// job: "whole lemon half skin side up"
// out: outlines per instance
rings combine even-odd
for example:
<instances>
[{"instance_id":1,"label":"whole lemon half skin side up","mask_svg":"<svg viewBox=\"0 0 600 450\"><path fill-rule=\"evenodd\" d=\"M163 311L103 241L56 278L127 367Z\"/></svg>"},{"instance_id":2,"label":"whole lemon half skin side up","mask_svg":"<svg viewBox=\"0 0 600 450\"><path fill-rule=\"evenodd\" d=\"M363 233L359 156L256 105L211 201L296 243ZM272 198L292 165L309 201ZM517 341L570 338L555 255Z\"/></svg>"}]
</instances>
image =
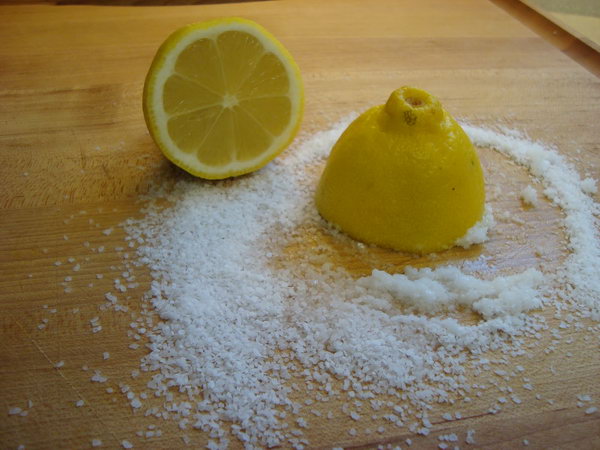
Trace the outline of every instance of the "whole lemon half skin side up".
<instances>
[{"instance_id":1,"label":"whole lemon half skin side up","mask_svg":"<svg viewBox=\"0 0 600 450\"><path fill-rule=\"evenodd\" d=\"M146 77L143 92L143 111L146 124L151 136L164 155L173 163L194 176L210 179L221 179L249 173L262 168L282 152L292 142L300 127L304 106L304 92L299 68L288 50L267 30L253 21L238 17L226 17L190 24L175 31L164 41L157 51ZM176 52L181 42L193 35L198 35L198 39L209 37L217 30L228 31L229 26L233 31L240 30L249 33L266 45L265 50L269 53L273 53L285 67L290 85L290 95L294 94L290 123L285 132L273 137L275 144L265 150L262 155L257 157L250 163L241 162L234 167L225 169L187 162L180 156L182 152L163 136L167 133L160 129L166 129L162 113L157 114L157 103L154 99L156 92L164 87L159 81L162 77L161 73L179 56ZM205 70L201 65L198 70Z\"/></svg>"},{"instance_id":2,"label":"whole lemon half skin side up","mask_svg":"<svg viewBox=\"0 0 600 450\"><path fill-rule=\"evenodd\" d=\"M483 217L485 199L484 179L478 155L468 137L458 124L442 107L437 99L425 91L410 87L402 87L391 94L386 104L369 109L352 122L333 147L316 192L316 206L321 216L353 238L367 243L402 251L421 254L441 251L449 248Z\"/></svg>"}]
</instances>

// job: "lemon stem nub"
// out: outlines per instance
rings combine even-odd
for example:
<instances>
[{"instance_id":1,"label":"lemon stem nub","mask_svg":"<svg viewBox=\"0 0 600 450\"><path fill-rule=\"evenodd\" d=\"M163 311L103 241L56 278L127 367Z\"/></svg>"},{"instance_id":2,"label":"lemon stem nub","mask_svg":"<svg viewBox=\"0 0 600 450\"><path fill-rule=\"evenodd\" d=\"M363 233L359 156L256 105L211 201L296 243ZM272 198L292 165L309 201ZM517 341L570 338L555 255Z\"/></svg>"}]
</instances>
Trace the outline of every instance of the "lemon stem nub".
<instances>
[{"instance_id":1,"label":"lemon stem nub","mask_svg":"<svg viewBox=\"0 0 600 450\"><path fill-rule=\"evenodd\" d=\"M407 126L424 125L435 125L439 123L443 117L443 110L439 101L429 93L420 89L409 87L402 87L392 92L385 105L385 110L391 117L393 122L398 126L409 125Z\"/></svg>"}]
</instances>

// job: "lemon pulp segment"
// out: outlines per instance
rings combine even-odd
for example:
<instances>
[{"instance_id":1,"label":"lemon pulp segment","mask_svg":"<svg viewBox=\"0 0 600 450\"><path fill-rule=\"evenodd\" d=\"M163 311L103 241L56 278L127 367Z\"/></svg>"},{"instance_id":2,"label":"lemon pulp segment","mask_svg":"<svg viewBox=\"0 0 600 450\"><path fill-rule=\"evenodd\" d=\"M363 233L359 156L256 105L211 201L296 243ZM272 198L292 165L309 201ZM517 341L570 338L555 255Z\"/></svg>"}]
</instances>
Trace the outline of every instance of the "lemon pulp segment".
<instances>
[{"instance_id":1,"label":"lemon pulp segment","mask_svg":"<svg viewBox=\"0 0 600 450\"><path fill-rule=\"evenodd\" d=\"M243 19L231 18L190 25L177 31L168 38L158 51L146 79L144 94L144 113L151 135L166 156L172 161L192 174L208 178L223 178L253 171L265 165L290 143L298 129L303 109L303 91L298 67L286 49L269 33L256 23Z\"/></svg>"}]
</instances>

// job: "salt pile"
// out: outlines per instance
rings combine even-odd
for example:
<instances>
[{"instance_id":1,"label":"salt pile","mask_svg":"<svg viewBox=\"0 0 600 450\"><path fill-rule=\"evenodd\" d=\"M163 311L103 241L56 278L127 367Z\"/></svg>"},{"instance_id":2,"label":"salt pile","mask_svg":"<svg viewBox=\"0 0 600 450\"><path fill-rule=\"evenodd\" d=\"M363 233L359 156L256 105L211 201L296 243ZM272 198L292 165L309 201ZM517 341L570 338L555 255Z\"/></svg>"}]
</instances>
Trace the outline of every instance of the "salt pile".
<instances>
[{"instance_id":1,"label":"salt pile","mask_svg":"<svg viewBox=\"0 0 600 450\"><path fill-rule=\"evenodd\" d=\"M464 127L476 145L496 148L526 167L544 184L544 194L564 210L571 253L559 274L544 274L534 266L524 272L484 281L450 266L427 269L408 268L404 274L390 274L374 268L372 274L359 278L333 263L335 250L325 239L310 240L320 232L354 250L360 258L361 247L328 229L314 208L313 197L319 171L330 149L350 120L345 120L326 132L317 133L259 172L233 180L214 182L180 180L173 188L154 191L142 219L127 221L125 228L131 240L139 243L137 264L149 266L153 280L146 298L162 320L147 332L151 351L142 361L142 369L153 373L149 387L165 399L165 409L185 429L188 425L209 432L211 449L229 445L229 432L247 446L308 445L303 431L315 416L309 404L339 399L355 402L341 410L355 420L374 411L390 425L427 435L431 426L427 413L431 403L453 402L473 389L465 375L470 368L479 367L490 348L511 356L524 353L525 337L537 337L546 327L543 316L530 312L550 302L600 321L600 255L597 226L598 205L583 191L589 188L557 152L521 136L501 134L472 126ZM463 322L454 312L468 307L479 316L474 324ZM299 394L306 402L295 401Z\"/></svg>"}]
</instances>

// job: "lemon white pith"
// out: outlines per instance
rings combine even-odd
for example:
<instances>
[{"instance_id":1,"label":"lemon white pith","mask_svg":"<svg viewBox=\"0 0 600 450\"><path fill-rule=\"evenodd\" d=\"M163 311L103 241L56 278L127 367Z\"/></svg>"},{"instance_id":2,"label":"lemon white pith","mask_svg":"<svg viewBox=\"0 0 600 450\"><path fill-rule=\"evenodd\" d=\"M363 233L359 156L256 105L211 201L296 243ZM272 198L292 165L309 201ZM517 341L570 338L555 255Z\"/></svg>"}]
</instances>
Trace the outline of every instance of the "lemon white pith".
<instances>
[{"instance_id":1,"label":"lemon white pith","mask_svg":"<svg viewBox=\"0 0 600 450\"><path fill-rule=\"evenodd\" d=\"M143 100L144 114L149 131L159 147L172 162L196 176L214 179L224 178L254 171L268 163L290 143L299 128L303 107L303 90L299 70L288 51L266 30L254 22L239 18L227 18L189 25L174 32L160 47L152 63L145 82Z\"/></svg>"}]
</instances>

